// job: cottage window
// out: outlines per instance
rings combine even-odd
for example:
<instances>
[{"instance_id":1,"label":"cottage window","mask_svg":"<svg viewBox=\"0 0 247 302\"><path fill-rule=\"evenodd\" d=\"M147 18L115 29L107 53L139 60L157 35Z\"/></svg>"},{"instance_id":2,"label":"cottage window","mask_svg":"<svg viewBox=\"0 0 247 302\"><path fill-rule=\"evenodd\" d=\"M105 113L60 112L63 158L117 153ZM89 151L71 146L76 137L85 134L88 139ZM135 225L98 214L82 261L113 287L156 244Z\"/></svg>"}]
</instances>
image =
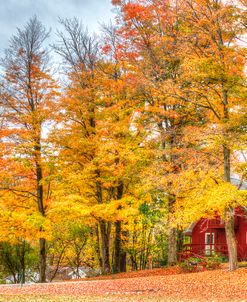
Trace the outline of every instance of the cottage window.
<instances>
[{"instance_id":1,"label":"cottage window","mask_svg":"<svg viewBox=\"0 0 247 302\"><path fill-rule=\"evenodd\" d=\"M215 234L213 233L205 233L205 254L207 255L211 255L214 251L215 238Z\"/></svg>"}]
</instances>

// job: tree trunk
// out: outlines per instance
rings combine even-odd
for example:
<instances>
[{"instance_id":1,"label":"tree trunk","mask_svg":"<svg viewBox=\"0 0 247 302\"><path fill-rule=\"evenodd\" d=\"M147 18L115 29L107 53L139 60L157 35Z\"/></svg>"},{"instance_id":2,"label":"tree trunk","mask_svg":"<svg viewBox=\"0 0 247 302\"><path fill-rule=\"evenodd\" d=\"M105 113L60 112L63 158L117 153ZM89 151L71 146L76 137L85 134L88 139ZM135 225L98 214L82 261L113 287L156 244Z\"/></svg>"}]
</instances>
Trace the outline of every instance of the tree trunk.
<instances>
[{"instance_id":1,"label":"tree trunk","mask_svg":"<svg viewBox=\"0 0 247 302\"><path fill-rule=\"evenodd\" d=\"M229 148L225 145L223 145L224 162L224 175L225 181L230 182L231 182L230 175L230 171L231 167L230 162L230 152Z\"/></svg>"},{"instance_id":2,"label":"tree trunk","mask_svg":"<svg viewBox=\"0 0 247 302\"><path fill-rule=\"evenodd\" d=\"M237 249L236 238L234 228L234 210L233 210L229 208L225 210L225 228L227 244L228 248L229 262L229 270L232 271L237 269L238 268L237 253Z\"/></svg>"},{"instance_id":3,"label":"tree trunk","mask_svg":"<svg viewBox=\"0 0 247 302\"><path fill-rule=\"evenodd\" d=\"M37 192L37 197L38 209L41 215L45 217L45 213L43 199L43 185L41 182L43 178L42 172L41 161L41 148L40 139L37 139L35 150L36 171ZM40 282L42 283L46 282L46 241L44 238L40 238L39 243L40 249L39 254L40 274ZM42 227L41 230L42 232Z\"/></svg>"},{"instance_id":4,"label":"tree trunk","mask_svg":"<svg viewBox=\"0 0 247 302\"><path fill-rule=\"evenodd\" d=\"M178 252L182 252L183 250L183 230L179 229L177 231L177 250Z\"/></svg>"},{"instance_id":5,"label":"tree trunk","mask_svg":"<svg viewBox=\"0 0 247 302\"><path fill-rule=\"evenodd\" d=\"M21 283L23 283L24 285L25 281L25 267L26 269L25 264L26 248L26 243L27 242L23 241L20 248L21 248L21 255L20 259L21 267Z\"/></svg>"},{"instance_id":6,"label":"tree trunk","mask_svg":"<svg viewBox=\"0 0 247 302\"><path fill-rule=\"evenodd\" d=\"M175 202L176 198L175 196L170 194L168 198L168 253L168 265L175 265L177 262L177 231L176 227L174 227L172 222L172 218L174 211L173 206ZM158 128L160 129L162 136L161 134L161 139L162 149L165 150L171 150L174 144L175 139L174 138L172 134L167 140L166 136L168 128L171 131L173 128L173 123L171 119L165 118L164 121L162 122L158 124ZM163 160L164 162L168 162L174 165L175 160L175 156L171 152L171 154L164 152L163 155ZM167 110L167 106L165 105L164 104L164 108L165 112ZM166 127L163 126L163 122L166 123ZM169 186L172 186L172 183L170 183ZM167 191L169 192L169 187Z\"/></svg>"},{"instance_id":7,"label":"tree trunk","mask_svg":"<svg viewBox=\"0 0 247 302\"><path fill-rule=\"evenodd\" d=\"M177 262L177 228L170 226L168 232L168 265L175 265Z\"/></svg>"},{"instance_id":8,"label":"tree trunk","mask_svg":"<svg viewBox=\"0 0 247 302\"><path fill-rule=\"evenodd\" d=\"M44 238L40 238L39 243L40 241L40 253L39 257L40 261L40 282L42 283L46 282L46 240Z\"/></svg>"},{"instance_id":9,"label":"tree trunk","mask_svg":"<svg viewBox=\"0 0 247 302\"><path fill-rule=\"evenodd\" d=\"M173 226L172 219L171 221L171 217L173 214L173 207L174 201L175 201L173 196L169 196L168 207L169 212L168 225L168 265L175 265L177 262L177 228Z\"/></svg>"},{"instance_id":10,"label":"tree trunk","mask_svg":"<svg viewBox=\"0 0 247 302\"><path fill-rule=\"evenodd\" d=\"M123 232L121 227L122 223L119 221L118 220L115 224L116 233L115 238L115 244L114 263L114 267L115 273L124 272L126 272L126 261L127 253L123 250L122 245L123 244L122 235L126 237L127 236L126 232Z\"/></svg>"},{"instance_id":11,"label":"tree trunk","mask_svg":"<svg viewBox=\"0 0 247 302\"><path fill-rule=\"evenodd\" d=\"M121 221L116 221L115 224L115 246L114 263L114 267L115 273L116 273L120 272L120 268L121 254Z\"/></svg>"},{"instance_id":12,"label":"tree trunk","mask_svg":"<svg viewBox=\"0 0 247 302\"><path fill-rule=\"evenodd\" d=\"M96 243L96 254L97 254L100 267L102 267L103 266L102 261L102 259L100 249L100 239L98 225L95 226Z\"/></svg>"},{"instance_id":13,"label":"tree trunk","mask_svg":"<svg viewBox=\"0 0 247 302\"><path fill-rule=\"evenodd\" d=\"M121 251L120 260L120 272L126 272L127 260L127 253L125 251Z\"/></svg>"},{"instance_id":14,"label":"tree trunk","mask_svg":"<svg viewBox=\"0 0 247 302\"><path fill-rule=\"evenodd\" d=\"M127 268L126 270L127 262L127 252L122 248L128 240L129 233L127 233L129 232L125 230L123 231L122 229L121 233L122 237L121 235L121 244L120 261L120 272L126 272Z\"/></svg>"},{"instance_id":15,"label":"tree trunk","mask_svg":"<svg viewBox=\"0 0 247 302\"><path fill-rule=\"evenodd\" d=\"M116 221L115 224L115 245L114 264L114 268L116 273L121 272L121 260L122 256L124 253L122 250L122 240L121 236L122 230L122 225L121 221ZM122 198L123 194L124 186L122 181L120 181L117 187L117 189L116 200L120 200ZM120 163L119 162L119 158L117 157L115 161L116 164ZM120 210L121 210L122 207L121 206L117 209Z\"/></svg>"},{"instance_id":16,"label":"tree trunk","mask_svg":"<svg viewBox=\"0 0 247 302\"><path fill-rule=\"evenodd\" d=\"M110 274L111 270L110 263L110 251L109 253L110 245L110 236L111 224L110 222L100 221L100 225L101 241L102 260L102 273L105 274Z\"/></svg>"},{"instance_id":17,"label":"tree trunk","mask_svg":"<svg viewBox=\"0 0 247 302\"><path fill-rule=\"evenodd\" d=\"M235 232L234 227L234 212L235 211L230 208L226 208L225 211L225 229L227 245L228 249L229 263L229 270L232 271L237 269L238 267L237 254L237 248ZM227 182L230 182L230 150L224 144L223 148L224 158L224 177Z\"/></svg>"}]
</instances>

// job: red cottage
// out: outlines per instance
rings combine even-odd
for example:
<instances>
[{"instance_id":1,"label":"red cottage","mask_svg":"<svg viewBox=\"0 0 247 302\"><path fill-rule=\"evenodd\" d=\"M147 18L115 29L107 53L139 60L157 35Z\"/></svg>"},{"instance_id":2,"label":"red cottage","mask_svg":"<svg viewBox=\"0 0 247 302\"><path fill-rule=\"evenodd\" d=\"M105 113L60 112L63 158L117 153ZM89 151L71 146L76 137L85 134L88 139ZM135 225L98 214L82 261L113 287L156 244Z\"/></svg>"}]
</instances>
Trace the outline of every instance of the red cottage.
<instances>
[{"instance_id":1,"label":"red cottage","mask_svg":"<svg viewBox=\"0 0 247 302\"><path fill-rule=\"evenodd\" d=\"M190 225L190 226L184 233L185 237L183 255L188 254L211 255L215 253L219 253L226 256L228 255L224 224L218 215L215 219L201 219L197 222ZM235 222L234 224L237 243L238 260L247 260L247 207L243 208L238 207L235 211Z\"/></svg>"}]
</instances>

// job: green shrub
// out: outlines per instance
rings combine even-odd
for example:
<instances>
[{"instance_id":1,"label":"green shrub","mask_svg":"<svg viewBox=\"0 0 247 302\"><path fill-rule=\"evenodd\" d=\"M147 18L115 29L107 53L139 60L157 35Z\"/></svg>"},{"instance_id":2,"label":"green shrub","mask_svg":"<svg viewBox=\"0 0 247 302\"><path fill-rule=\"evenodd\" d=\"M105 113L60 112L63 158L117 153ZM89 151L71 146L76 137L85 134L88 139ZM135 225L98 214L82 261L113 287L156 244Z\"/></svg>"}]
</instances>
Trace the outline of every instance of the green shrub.
<instances>
[{"instance_id":1,"label":"green shrub","mask_svg":"<svg viewBox=\"0 0 247 302\"><path fill-rule=\"evenodd\" d=\"M187 259L180 263L180 266L183 272L193 272L202 270L202 263L203 259L198 257L191 257Z\"/></svg>"},{"instance_id":2,"label":"green shrub","mask_svg":"<svg viewBox=\"0 0 247 302\"><path fill-rule=\"evenodd\" d=\"M210 270L217 269L218 269L223 261L223 259L220 255L216 254L213 256L209 256L205 258L206 264L206 268Z\"/></svg>"},{"instance_id":3,"label":"green shrub","mask_svg":"<svg viewBox=\"0 0 247 302\"><path fill-rule=\"evenodd\" d=\"M189 272L202 271L204 267L205 268L209 270L211 270L218 269L221 265L224 259L223 257L217 254L216 254L212 256L208 256L204 258L196 257L191 257L187 259L180 263L180 266L183 272Z\"/></svg>"}]
</instances>

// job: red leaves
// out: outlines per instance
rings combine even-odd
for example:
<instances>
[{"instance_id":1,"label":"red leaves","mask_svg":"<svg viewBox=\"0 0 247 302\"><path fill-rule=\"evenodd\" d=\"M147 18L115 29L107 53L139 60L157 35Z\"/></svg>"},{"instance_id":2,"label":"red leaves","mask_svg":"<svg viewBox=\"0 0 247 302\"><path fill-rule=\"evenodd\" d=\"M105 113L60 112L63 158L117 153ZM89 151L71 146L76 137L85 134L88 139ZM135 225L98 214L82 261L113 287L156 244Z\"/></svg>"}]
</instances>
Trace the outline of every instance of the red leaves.
<instances>
[{"instance_id":1,"label":"red leaves","mask_svg":"<svg viewBox=\"0 0 247 302\"><path fill-rule=\"evenodd\" d=\"M124 273L119 273L115 275L114 274L114 279L124 279L133 278L150 277L150 275L155 276L173 275L178 274L182 271L181 270L179 267L174 267L176 266L167 268L163 269L161 268L150 270L152 271L148 270L135 271ZM113 278L112 275L107 275L109 276L101 276L93 278L90 278L90 280L102 280L111 279ZM85 281L87 279L81 279Z\"/></svg>"},{"instance_id":2,"label":"red leaves","mask_svg":"<svg viewBox=\"0 0 247 302\"><path fill-rule=\"evenodd\" d=\"M148 7L140 4L138 3L132 3L130 2L126 4L123 9L124 12L126 17L126 20L131 19L137 19L148 20L150 16L150 13Z\"/></svg>"},{"instance_id":3,"label":"red leaves","mask_svg":"<svg viewBox=\"0 0 247 302\"><path fill-rule=\"evenodd\" d=\"M127 295L154 296L162 296L185 300L201 301L224 300L244 301L247 297L247 269L240 269L234 272L229 272L225 270L208 271L204 272L187 274L174 274L175 270L173 267L168 269L128 273L125 275L139 274L150 275L143 277L124 279L103 280L99 281L59 283L26 286L22 287L0 287L0 294L48 294L80 296L81 295L99 295L103 296L110 295L126 296ZM165 276L156 275L163 272L165 274L169 272L172 273ZM116 278L112 276L108 278Z\"/></svg>"},{"instance_id":4,"label":"red leaves","mask_svg":"<svg viewBox=\"0 0 247 302\"><path fill-rule=\"evenodd\" d=\"M110 53L111 49L111 45L104 45L102 48L102 50L103 54L107 54Z\"/></svg>"}]
</instances>

